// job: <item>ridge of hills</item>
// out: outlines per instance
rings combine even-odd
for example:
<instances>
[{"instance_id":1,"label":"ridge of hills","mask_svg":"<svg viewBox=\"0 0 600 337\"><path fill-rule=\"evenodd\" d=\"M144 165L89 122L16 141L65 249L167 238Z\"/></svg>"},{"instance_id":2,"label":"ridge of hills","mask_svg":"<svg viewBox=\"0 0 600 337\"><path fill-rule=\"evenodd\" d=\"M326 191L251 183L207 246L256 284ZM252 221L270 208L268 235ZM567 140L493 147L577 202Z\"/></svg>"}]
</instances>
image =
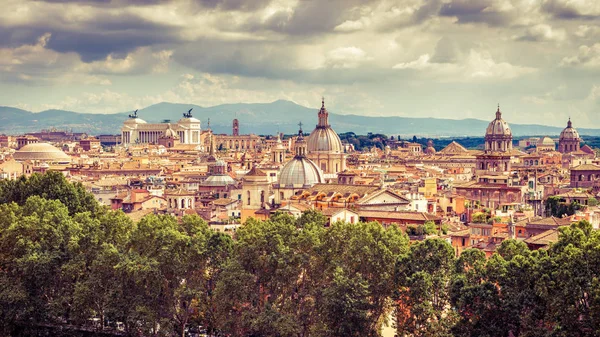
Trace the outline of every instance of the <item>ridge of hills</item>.
<instances>
[{"instance_id":1,"label":"ridge of hills","mask_svg":"<svg viewBox=\"0 0 600 337\"><path fill-rule=\"evenodd\" d=\"M293 102L284 100L278 100L270 103L247 103L225 104L209 107L204 107L192 104L172 103L158 103L139 110L138 117L150 123L168 120L174 123L181 118L183 113L192 108L193 116L201 120L203 129L207 127L210 118L210 128L216 133L231 133L232 120L237 117L240 122L240 134L252 133L265 135L280 132L288 134L297 133L299 121L303 122L305 132L310 132L317 121L317 109L304 107ZM391 135L436 137L482 137L489 122L477 119L466 119L458 120L423 117L396 117L349 115L338 114L330 112L330 123L338 133L353 132L357 134L380 133ZM119 133L123 123L131 112L124 112L109 114L97 114L58 110L48 110L36 113L16 108L0 106L0 133L15 135L31 132L37 132L43 129L56 128L60 130L71 129L75 132L85 132L92 135ZM509 123L514 136L541 135L557 137L563 128L559 127L531 124L517 124ZM600 136L600 129L577 128L581 135Z\"/></svg>"}]
</instances>

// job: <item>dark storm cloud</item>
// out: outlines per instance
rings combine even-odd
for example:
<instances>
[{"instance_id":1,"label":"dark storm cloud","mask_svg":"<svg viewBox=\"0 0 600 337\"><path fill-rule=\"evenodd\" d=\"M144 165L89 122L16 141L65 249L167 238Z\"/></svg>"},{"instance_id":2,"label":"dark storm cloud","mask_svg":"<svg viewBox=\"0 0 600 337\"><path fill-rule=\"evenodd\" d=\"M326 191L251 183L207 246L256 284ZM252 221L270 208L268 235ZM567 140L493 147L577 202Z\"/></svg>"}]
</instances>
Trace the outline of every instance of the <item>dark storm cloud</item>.
<instances>
[{"instance_id":1,"label":"dark storm cloud","mask_svg":"<svg viewBox=\"0 0 600 337\"><path fill-rule=\"evenodd\" d=\"M425 0L422 4L410 17L398 17L397 19L384 23L377 29L382 32L404 28L409 26L418 25L424 22L433 17L437 16L440 10L442 4L440 0Z\"/></svg>"},{"instance_id":2,"label":"dark storm cloud","mask_svg":"<svg viewBox=\"0 0 600 337\"><path fill-rule=\"evenodd\" d=\"M381 0L329 0L325 1L300 1L291 14L283 11L273 14L266 22L252 21L248 22L243 28L251 31L268 30L291 35L317 35L323 33L332 32L335 27L347 20L355 20L360 18L360 14L356 9L357 6L367 6Z\"/></svg>"},{"instance_id":3,"label":"dark storm cloud","mask_svg":"<svg viewBox=\"0 0 600 337\"><path fill-rule=\"evenodd\" d=\"M21 46L25 44L30 45L35 44L40 37L45 33L44 29L39 27L8 27L0 25L0 47L6 47L13 48Z\"/></svg>"},{"instance_id":4,"label":"dark storm cloud","mask_svg":"<svg viewBox=\"0 0 600 337\"><path fill-rule=\"evenodd\" d=\"M113 6L136 5L153 5L166 3L170 3L175 2L172 0L33 0L36 2L41 2L63 4L79 4L101 6Z\"/></svg>"},{"instance_id":5,"label":"dark storm cloud","mask_svg":"<svg viewBox=\"0 0 600 337\"><path fill-rule=\"evenodd\" d=\"M77 52L85 63L106 58L110 54L123 56L139 47L156 45L173 41L170 36L163 34L156 34L152 31L142 32L116 31L118 32L85 32L63 31L55 31L52 35L47 44L47 48L60 52Z\"/></svg>"},{"instance_id":6,"label":"dark storm cloud","mask_svg":"<svg viewBox=\"0 0 600 337\"><path fill-rule=\"evenodd\" d=\"M180 47L174 53L173 58L180 63L203 72L220 73L254 77L280 78L296 77L298 74L288 62L292 56L286 49L274 48L270 45L266 43L254 42L229 42L213 40L203 40Z\"/></svg>"},{"instance_id":7,"label":"dark storm cloud","mask_svg":"<svg viewBox=\"0 0 600 337\"><path fill-rule=\"evenodd\" d=\"M110 54L116 57L123 56L139 47L151 46L177 42L178 28L158 24L130 14L120 14L118 15L96 15L93 20L81 24L76 27L71 27L63 25L42 22L37 25L1 27L0 32L0 46L9 47L15 47L27 44L34 44L43 34L50 33L51 36L45 47L58 52L76 52L85 63L106 58Z\"/></svg>"},{"instance_id":8,"label":"dark storm cloud","mask_svg":"<svg viewBox=\"0 0 600 337\"><path fill-rule=\"evenodd\" d=\"M600 15L590 15L582 14L578 8L574 7L574 5L568 1L560 0L548 0L543 3L542 8L543 11L550 14L554 17L560 19L564 19L568 20L577 19L590 20L599 19Z\"/></svg>"},{"instance_id":9,"label":"dark storm cloud","mask_svg":"<svg viewBox=\"0 0 600 337\"><path fill-rule=\"evenodd\" d=\"M225 10L252 11L262 8L270 4L273 0L196 0L195 3L197 5L201 8L205 8Z\"/></svg>"},{"instance_id":10,"label":"dark storm cloud","mask_svg":"<svg viewBox=\"0 0 600 337\"><path fill-rule=\"evenodd\" d=\"M452 1L443 5L440 10L439 15L449 17L456 17L459 23L483 23L492 26L503 26L508 25L511 21L511 16L506 13L495 11L491 9L492 2L488 0L475 1L469 0L452 0Z\"/></svg>"},{"instance_id":11,"label":"dark storm cloud","mask_svg":"<svg viewBox=\"0 0 600 337\"><path fill-rule=\"evenodd\" d=\"M461 49L457 42L453 39L447 36L446 36L441 39L437 43L433 54L430 61L434 63L454 63L458 61L461 55Z\"/></svg>"},{"instance_id":12,"label":"dark storm cloud","mask_svg":"<svg viewBox=\"0 0 600 337\"><path fill-rule=\"evenodd\" d=\"M219 74L224 74L247 77L264 78L279 80L288 80L296 82L326 84L345 84L355 82L365 83L386 78L390 73L388 69L363 67L354 69L325 68L315 69L308 69L296 63L296 51L294 47L281 48L274 44L266 42L230 42L210 40L206 40L188 44L175 50L173 56L175 61L198 71Z\"/></svg>"}]
</instances>

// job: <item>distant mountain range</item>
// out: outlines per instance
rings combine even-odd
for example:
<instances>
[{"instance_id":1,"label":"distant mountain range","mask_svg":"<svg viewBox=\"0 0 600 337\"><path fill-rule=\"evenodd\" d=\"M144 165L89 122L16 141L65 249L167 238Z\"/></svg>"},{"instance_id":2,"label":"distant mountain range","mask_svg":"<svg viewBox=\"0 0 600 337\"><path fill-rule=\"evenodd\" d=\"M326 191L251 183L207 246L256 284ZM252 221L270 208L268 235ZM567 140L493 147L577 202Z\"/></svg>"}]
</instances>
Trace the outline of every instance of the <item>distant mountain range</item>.
<instances>
[{"instance_id":1,"label":"distant mountain range","mask_svg":"<svg viewBox=\"0 0 600 337\"><path fill-rule=\"evenodd\" d=\"M193 116L201 120L202 128L206 128L210 118L210 126L215 133L231 133L232 119L238 118L240 125L240 133L273 134L279 131L288 134L296 133L298 129L298 122L302 121L305 132L311 132L317 122L317 109L305 107L289 101L279 100L271 103L245 104L226 104L210 107L203 107L191 104L160 103L138 110L138 116L148 122L161 122L168 119L174 123L181 118L183 113L193 107ZM449 119L396 117L376 117L330 113L330 122L337 133L350 132L365 134L369 132L391 135L435 137L482 137L489 121L474 119L453 120ZM71 129L75 132L85 132L92 135L107 134L118 134L123 123L131 112L108 114L95 114L56 110L51 110L35 113L15 108L0 106L0 133L15 135L54 128L62 130ZM527 124L510 124L514 136L539 135L558 136L563 128L550 126ZM581 135L600 136L600 129L577 128Z\"/></svg>"}]
</instances>

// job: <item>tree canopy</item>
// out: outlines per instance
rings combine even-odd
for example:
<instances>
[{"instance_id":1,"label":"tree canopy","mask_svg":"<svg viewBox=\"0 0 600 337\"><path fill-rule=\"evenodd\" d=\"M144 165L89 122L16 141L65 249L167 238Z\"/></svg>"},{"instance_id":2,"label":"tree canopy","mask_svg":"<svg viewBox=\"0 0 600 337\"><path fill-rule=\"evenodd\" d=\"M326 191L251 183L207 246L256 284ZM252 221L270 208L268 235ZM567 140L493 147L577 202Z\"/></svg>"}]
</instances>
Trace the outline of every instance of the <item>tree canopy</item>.
<instances>
[{"instance_id":1,"label":"tree canopy","mask_svg":"<svg viewBox=\"0 0 600 337\"><path fill-rule=\"evenodd\" d=\"M124 334L128 336L187 336L188 331L203 330L213 336L380 336L383 323L393 324L399 336L600 336L600 235L586 220L559 229L559 240L546 249L532 251L521 241L505 240L489 259L481 250L469 249L457 257L448 241L438 238L410 243L407 235L394 226L386 228L375 222L351 224L340 222L326 226L327 218L315 211L306 212L299 219L279 212L267 221L249 219L232 237L213 231L199 216L148 215L135 224L122 212L109 211L92 202L88 205L76 205L60 198L76 196L81 200L90 200L91 195L53 174L9 183L1 181L3 202L0 206L0 336L35 336L42 327L56 327L52 335L77 336L65 332L67 327ZM51 181L62 186L39 188L38 181ZM13 185L29 186L29 190L19 192Z\"/></svg>"}]
</instances>

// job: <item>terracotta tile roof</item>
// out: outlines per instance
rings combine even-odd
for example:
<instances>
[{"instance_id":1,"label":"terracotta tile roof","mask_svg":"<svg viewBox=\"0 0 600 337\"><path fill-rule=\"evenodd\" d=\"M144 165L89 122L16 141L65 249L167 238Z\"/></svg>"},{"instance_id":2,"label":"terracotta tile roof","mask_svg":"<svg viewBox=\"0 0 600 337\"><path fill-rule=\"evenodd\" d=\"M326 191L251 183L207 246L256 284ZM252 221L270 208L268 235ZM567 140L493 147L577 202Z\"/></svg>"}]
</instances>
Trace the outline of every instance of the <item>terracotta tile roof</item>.
<instances>
[{"instance_id":1,"label":"terracotta tile roof","mask_svg":"<svg viewBox=\"0 0 600 337\"><path fill-rule=\"evenodd\" d=\"M557 242L559 238L559 233L557 229L550 229L548 230L543 232L537 235L531 237L524 240L525 243L534 245L547 246L551 243Z\"/></svg>"},{"instance_id":2,"label":"terracotta tile roof","mask_svg":"<svg viewBox=\"0 0 600 337\"><path fill-rule=\"evenodd\" d=\"M571 168L571 171L600 171L600 166L599 166L592 164L584 164Z\"/></svg>"},{"instance_id":3,"label":"terracotta tile roof","mask_svg":"<svg viewBox=\"0 0 600 337\"><path fill-rule=\"evenodd\" d=\"M331 216L332 216L336 214L345 210L343 207L331 207L320 211L324 214L322 215ZM346 210L348 211L356 214L357 213L351 210L347 209Z\"/></svg>"},{"instance_id":4,"label":"terracotta tile roof","mask_svg":"<svg viewBox=\"0 0 600 337\"><path fill-rule=\"evenodd\" d=\"M441 217L431 214L423 212L399 211L373 211L365 210L357 212L361 217L374 218L381 218L403 220L428 221L440 221Z\"/></svg>"},{"instance_id":5,"label":"terracotta tile roof","mask_svg":"<svg viewBox=\"0 0 600 337\"><path fill-rule=\"evenodd\" d=\"M253 176L258 176L263 177L261 176L266 176L266 173L255 166L249 171L249 172L244 175L248 177Z\"/></svg>"},{"instance_id":6,"label":"terracotta tile roof","mask_svg":"<svg viewBox=\"0 0 600 337\"><path fill-rule=\"evenodd\" d=\"M562 218L552 217L548 217L550 218L544 218L531 221L526 224L526 227L537 228L551 227L566 226L570 225L572 221L570 217Z\"/></svg>"},{"instance_id":7,"label":"terracotta tile roof","mask_svg":"<svg viewBox=\"0 0 600 337\"><path fill-rule=\"evenodd\" d=\"M331 184L321 184L317 184L306 190L312 195L314 192L327 194L332 193L339 193L345 195L357 194L361 197L373 193L379 189L377 186L361 185Z\"/></svg>"},{"instance_id":8,"label":"terracotta tile roof","mask_svg":"<svg viewBox=\"0 0 600 337\"><path fill-rule=\"evenodd\" d=\"M367 195L357 201L357 204L363 204L367 203L374 198L383 194L388 193L392 194L392 196L398 198L399 200L400 198L399 203L408 204L411 202L406 198L388 189L382 189L380 190L375 192Z\"/></svg>"},{"instance_id":9,"label":"terracotta tile roof","mask_svg":"<svg viewBox=\"0 0 600 337\"><path fill-rule=\"evenodd\" d=\"M455 141L453 141L443 149L438 152L438 153L443 154L464 154L468 153L468 150L464 147Z\"/></svg>"},{"instance_id":10,"label":"terracotta tile roof","mask_svg":"<svg viewBox=\"0 0 600 337\"><path fill-rule=\"evenodd\" d=\"M213 204L219 206L226 206L236 202L238 201L234 199L225 198L221 198L213 201Z\"/></svg>"}]
</instances>

